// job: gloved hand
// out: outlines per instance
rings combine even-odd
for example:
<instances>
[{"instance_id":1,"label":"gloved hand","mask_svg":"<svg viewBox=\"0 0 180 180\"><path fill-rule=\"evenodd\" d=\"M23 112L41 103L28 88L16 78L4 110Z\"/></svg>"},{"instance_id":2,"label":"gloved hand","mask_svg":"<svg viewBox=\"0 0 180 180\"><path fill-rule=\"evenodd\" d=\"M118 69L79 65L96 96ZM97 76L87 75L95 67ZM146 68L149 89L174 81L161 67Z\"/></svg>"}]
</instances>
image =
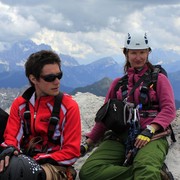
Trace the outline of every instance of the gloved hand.
<instances>
[{"instance_id":1,"label":"gloved hand","mask_svg":"<svg viewBox=\"0 0 180 180\"><path fill-rule=\"evenodd\" d=\"M150 142L151 139L155 132L155 130L152 126L148 125L147 124L147 128L140 133L137 137L136 139L135 146L136 148L140 148L144 146L149 142Z\"/></svg>"},{"instance_id":2,"label":"gloved hand","mask_svg":"<svg viewBox=\"0 0 180 180\"><path fill-rule=\"evenodd\" d=\"M0 162L1 160L0 168L0 172L2 172L6 166L7 167L9 165L9 161L12 156L14 155L18 155L19 153L15 147L13 147L11 146L6 148L1 152L0 157Z\"/></svg>"},{"instance_id":3,"label":"gloved hand","mask_svg":"<svg viewBox=\"0 0 180 180\"><path fill-rule=\"evenodd\" d=\"M80 146L80 149L81 157L85 155L88 151L89 150L89 146L86 142Z\"/></svg>"},{"instance_id":4,"label":"gloved hand","mask_svg":"<svg viewBox=\"0 0 180 180\"><path fill-rule=\"evenodd\" d=\"M0 160L3 160L5 157L6 156L12 157L10 156L14 155L14 151L17 151L15 147L14 147L11 146L6 148L1 152L0 156Z\"/></svg>"}]
</instances>

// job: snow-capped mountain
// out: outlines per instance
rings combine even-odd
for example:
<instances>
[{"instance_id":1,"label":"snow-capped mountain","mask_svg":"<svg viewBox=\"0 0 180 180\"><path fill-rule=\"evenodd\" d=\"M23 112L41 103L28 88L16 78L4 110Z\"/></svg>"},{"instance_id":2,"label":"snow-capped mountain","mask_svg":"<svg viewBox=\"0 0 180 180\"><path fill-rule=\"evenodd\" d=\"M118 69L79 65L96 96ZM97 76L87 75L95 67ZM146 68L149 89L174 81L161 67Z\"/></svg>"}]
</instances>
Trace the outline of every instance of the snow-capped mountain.
<instances>
[{"instance_id":1,"label":"snow-capped mountain","mask_svg":"<svg viewBox=\"0 0 180 180\"><path fill-rule=\"evenodd\" d=\"M61 81L61 88L66 91L69 92L78 87L86 86L98 81L106 77L113 79L119 76L122 76L123 72L123 66L126 59L119 59L120 64L112 58L114 57L105 57L97 60L91 63L85 65L79 64L77 60L69 55L59 54L60 58L61 58L62 62L63 77ZM44 44L37 45L33 41L27 40L28 41L16 42L10 47L0 52L0 87L19 88L28 84L28 82L24 74L24 63L29 55L37 51L44 49L48 50L53 48L51 46ZM176 92L177 91L179 79L180 65L180 54L178 54L173 51L167 51L159 49L157 50L153 50L150 56L150 61L154 64L160 63L167 71L174 88Z\"/></svg>"},{"instance_id":2,"label":"snow-capped mountain","mask_svg":"<svg viewBox=\"0 0 180 180\"><path fill-rule=\"evenodd\" d=\"M117 76L121 76L122 72L121 64L120 66L112 57L106 57L89 64L85 65L80 65L76 59L68 55L60 54L59 55L62 61L62 69L64 73L63 78L61 84L65 86L69 89L87 85L99 80L105 77L115 78ZM29 40L28 41L18 42L14 44L9 48L0 52L0 87L21 87L29 83L24 75L24 64L29 55L37 51L44 49L53 49L48 45L42 44L38 45L33 42Z\"/></svg>"},{"instance_id":3,"label":"snow-capped mountain","mask_svg":"<svg viewBox=\"0 0 180 180\"><path fill-rule=\"evenodd\" d=\"M32 53L39 50L44 49L51 49L51 47L47 45L43 44L38 45L33 42L34 41L28 40L27 41L17 42L13 44L12 45L12 46L2 51L0 51L0 64L1 64L0 68L0 72L7 71L22 70L24 65L24 63L28 56Z\"/></svg>"}]
</instances>

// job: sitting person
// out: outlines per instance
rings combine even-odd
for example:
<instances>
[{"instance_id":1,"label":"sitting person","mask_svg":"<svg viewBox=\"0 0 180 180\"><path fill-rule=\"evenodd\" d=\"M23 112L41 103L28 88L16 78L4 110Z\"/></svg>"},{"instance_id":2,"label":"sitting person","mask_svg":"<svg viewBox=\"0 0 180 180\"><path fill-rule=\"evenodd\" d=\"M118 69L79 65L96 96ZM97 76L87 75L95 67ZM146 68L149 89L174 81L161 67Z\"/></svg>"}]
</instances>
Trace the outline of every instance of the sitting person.
<instances>
[{"instance_id":1,"label":"sitting person","mask_svg":"<svg viewBox=\"0 0 180 180\"><path fill-rule=\"evenodd\" d=\"M62 78L61 61L59 57L55 52L48 50L41 50L41 51L31 54L25 64L25 73L31 85L23 94L23 95L16 98L12 104L4 135L4 141L1 145L0 164L0 179L3 180L11 179L38 180L44 180L75 179L76 175L76 172L72 165L74 164L80 155L81 129L80 114L78 104L67 94L59 92L60 84L60 79Z\"/></svg>"},{"instance_id":2,"label":"sitting person","mask_svg":"<svg viewBox=\"0 0 180 180\"><path fill-rule=\"evenodd\" d=\"M126 61L124 68L125 73L127 76L127 85L125 91L121 85L114 93L116 85L121 80L118 78L113 81L106 96L105 103L110 99L116 98L120 100L124 100L135 105L135 106L142 105L142 106L139 110L139 117L140 131L134 140L133 146L136 151L133 158L129 164L127 162L127 144L130 132L130 128L126 130L119 129L119 133L112 131L110 138L102 141L95 151L89 156L81 168L79 175L81 180L91 180L89 179L97 180L101 179L108 180L120 180L118 179L127 180L160 180L162 176L161 170L163 166L169 146L165 136L152 141L153 136L166 130L174 119L176 115L176 111L173 90L168 78L164 74L160 73L157 74L157 80L156 84L149 82L147 88L143 89L146 83L142 81L132 94L130 93L139 80L145 76L146 74L154 71L154 67L150 62L148 58L151 51L146 33L144 34L132 34L128 33L128 34L123 51ZM98 142L104 135L104 134L108 129L103 122L96 122L91 132L87 134L86 146L81 146L81 150L84 150L93 144ZM147 91L141 97L142 90ZM144 102L141 102L142 97Z\"/></svg>"}]
</instances>

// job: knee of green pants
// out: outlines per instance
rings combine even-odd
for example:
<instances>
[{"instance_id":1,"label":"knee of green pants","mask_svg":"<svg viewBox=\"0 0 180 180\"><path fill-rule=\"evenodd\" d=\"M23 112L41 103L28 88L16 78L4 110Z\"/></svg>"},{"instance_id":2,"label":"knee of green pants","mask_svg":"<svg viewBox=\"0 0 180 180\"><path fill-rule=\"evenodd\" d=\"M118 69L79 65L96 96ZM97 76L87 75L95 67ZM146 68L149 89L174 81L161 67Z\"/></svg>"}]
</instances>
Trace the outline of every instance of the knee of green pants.
<instances>
[{"instance_id":1,"label":"knee of green pants","mask_svg":"<svg viewBox=\"0 0 180 180\"><path fill-rule=\"evenodd\" d=\"M119 142L112 140L107 140L103 142L99 145L99 146L89 157L81 168L79 175L81 179L95 179L101 176L101 177L105 175L104 174L112 169L113 172L113 167L115 168L119 168L120 166L124 161L125 149L124 145ZM101 172L105 171L104 172L104 173Z\"/></svg>"},{"instance_id":2,"label":"knee of green pants","mask_svg":"<svg viewBox=\"0 0 180 180\"><path fill-rule=\"evenodd\" d=\"M133 172L135 179L139 180L141 179L145 180L148 179L157 179L155 180L161 179L160 174L160 170L166 157L167 152L168 148L168 144L166 139L158 139L160 140L156 140L149 143L144 147L139 150L133 162Z\"/></svg>"}]
</instances>

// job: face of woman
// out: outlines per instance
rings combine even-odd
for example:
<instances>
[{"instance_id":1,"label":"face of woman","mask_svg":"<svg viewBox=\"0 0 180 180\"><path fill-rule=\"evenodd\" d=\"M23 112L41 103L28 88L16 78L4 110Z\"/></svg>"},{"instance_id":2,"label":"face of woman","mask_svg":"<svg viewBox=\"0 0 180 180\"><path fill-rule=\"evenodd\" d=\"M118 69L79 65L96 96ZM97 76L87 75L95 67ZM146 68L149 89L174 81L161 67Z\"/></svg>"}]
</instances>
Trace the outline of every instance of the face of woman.
<instances>
[{"instance_id":1,"label":"face of woman","mask_svg":"<svg viewBox=\"0 0 180 180\"><path fill-rule=\"evenodd\" d=\"M148 49L136 50L132 49L134 50L128 50L127 55L127 59L129 62L131 66L131 67L136 68L140 68L144 66L147 61L149 53L149 50Z\"/></svg>"}]
</instances>

